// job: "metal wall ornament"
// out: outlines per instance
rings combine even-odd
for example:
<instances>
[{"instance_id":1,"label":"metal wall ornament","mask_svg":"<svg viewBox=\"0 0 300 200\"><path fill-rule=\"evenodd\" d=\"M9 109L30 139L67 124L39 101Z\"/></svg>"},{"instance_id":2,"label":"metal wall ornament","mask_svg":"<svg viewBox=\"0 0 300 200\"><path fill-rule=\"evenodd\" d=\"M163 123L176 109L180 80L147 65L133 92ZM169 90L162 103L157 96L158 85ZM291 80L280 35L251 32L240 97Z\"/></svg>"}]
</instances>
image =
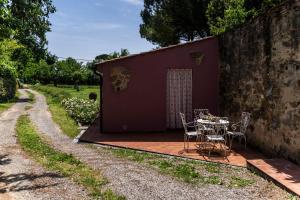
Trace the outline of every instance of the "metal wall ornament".
<instances>
[{"instance_id":1,"label":"metal wall ornament","mask_svg":"<svg viewBox=\"0 0 300 200\"><path fill-rule=\"evenodd\" d=\"M111 68L111 70L110 74L112 86L114 91L117 92L123 91L127 89L128 88L128 84L130 80L131 75L129 70L127 68L118 66L119 67L115 67Z\"/></svg>"},{"instance_id":2,"label":"metal wall ornament","mask_svg":"<svg viewBox=\"0 0 300 200\"><path fill-rule=\"evenodd\" d=\"M190 54L194 61L195 61L197 65L199 65L203 62L204 54L201 52L194 52Z\"/></svg>"}]
</instances>

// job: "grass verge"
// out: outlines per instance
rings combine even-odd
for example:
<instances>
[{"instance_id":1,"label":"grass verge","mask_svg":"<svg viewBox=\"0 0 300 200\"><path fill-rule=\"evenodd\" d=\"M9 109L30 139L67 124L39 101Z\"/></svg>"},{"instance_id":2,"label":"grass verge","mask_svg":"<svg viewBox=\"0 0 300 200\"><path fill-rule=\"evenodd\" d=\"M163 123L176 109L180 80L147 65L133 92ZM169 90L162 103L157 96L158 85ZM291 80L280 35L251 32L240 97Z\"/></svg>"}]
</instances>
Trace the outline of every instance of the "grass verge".
<instances>
[{"instance_id":1,"label":"grass verge","mask_svg":"<svg viewBox=\"0 0 300 200\"><path fill-rule=\"evenodd\" d=\"M249 172L247 176L241 173L242 169L234 167L227 166L215 163L210 163L198 161L189 160L177 158L172 158L160 155L143 152L139 152L134 150L117 148L108 150L114 155L120 158L124 158L133 161L141 163L151 167L157 170L162 173L167 174L176 178L182 181L193 184L202 184L223 185L230 188L230 187L241 188L254 184L253 174Z\"/></svg>"},{"instance_id":2,"label":"grass verge","mask_svg":"<svg viewBox=\"0 0 300 200\"><path fill-rule=\"evenodd\" d=\"M91 197L96 198L100 198L110 200L120 200L126 198L114 194L110 189L102 193L101 188L107 181L97 172L88 167L83 163L75 158L71 155L63 153L52 148L40 138L35 128L32 124L27 116L23 114L18 120L16 129L18 140L20 144L24 151L25 151L40 164L49 169L57 172L66 177L68 177L72 180L76 182L84 187L88 190Z\"/></svg>"},{"instance_id":3,"label":"grass verge","mask_svg":"<svg viewBox=\"0 0 300 200\"><path fill-rule=\"evenodd\" d=\"M5 111L7 110L12 106L18 101L19 93L17 92L15 97L12 99L6 102L0 103L0 113Z\"/></svg>"}]
</instances>

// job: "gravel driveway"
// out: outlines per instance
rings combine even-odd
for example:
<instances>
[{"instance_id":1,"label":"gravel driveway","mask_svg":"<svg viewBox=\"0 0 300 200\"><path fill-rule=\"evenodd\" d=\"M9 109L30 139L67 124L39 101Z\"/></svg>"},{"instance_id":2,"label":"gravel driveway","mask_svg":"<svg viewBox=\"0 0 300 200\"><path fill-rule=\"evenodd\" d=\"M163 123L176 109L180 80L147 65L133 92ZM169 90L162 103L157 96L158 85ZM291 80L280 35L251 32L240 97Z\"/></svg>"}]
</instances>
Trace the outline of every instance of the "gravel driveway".
<instances>
[{"instance_id":1,"label":"gravel driveway","mask_svg":"<svg viewBox=\"0 0 300 200\"><path fill-rule=\"evenodd\" d=\"M25 106L28 105L26 98L28 98L27 93L23 90L19 90L20 94L21 94L20 99L17 103L8 110L4 112L0 115L0 200L32 200L39 199L44 200L53 199L57 200L70 199L88 199L86 192L80 187L67 179L62 177L57 174L49 172L45 170L27 157L22 151L17 143L17 140L15 134L15 127L17 120L20 115L25 114Z\"/></svg>"},{"instance_id":2,"label":"gravel driveway","mask_svg":"<svg viewBox=\"0 0 300 200\"><path fill-rule=\"evenodd\" d=\"M243 189L228 188L218 185L195 186L178 181L169 176L163 175L154 170L140 164L122 159L116 158L97 147L99 149L94 149L84 144L74 144L71 139L64 135L56 123L54 123L52 119L46 103L45 97L37 92L30 90L36 97L36 102L31 110L29 111L31 120L32 120L44 136L48 137L54 147L59 150L73 155L80 160L95 169L101 171L102 175L108 179L109 183L107 187L118 193L127 197L127 199L170 199L175 200L186 199L207 199L205 200L222 199L257 199L259 198L252 196L255 191L251 191ZM266 199L268 198L261 197L260 199Z\"/></svg>"}]
</instances>

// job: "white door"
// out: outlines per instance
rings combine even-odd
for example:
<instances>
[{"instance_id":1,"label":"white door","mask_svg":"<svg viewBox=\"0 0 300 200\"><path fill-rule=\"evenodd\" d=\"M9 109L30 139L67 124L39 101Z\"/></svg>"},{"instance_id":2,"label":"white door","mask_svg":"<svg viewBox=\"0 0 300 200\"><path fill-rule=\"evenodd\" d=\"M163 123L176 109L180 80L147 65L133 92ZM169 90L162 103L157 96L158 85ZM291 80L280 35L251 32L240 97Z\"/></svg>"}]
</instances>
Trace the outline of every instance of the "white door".
<instances>
[{"instance_id":1,"label":"white door","mask_svg":"<svg viewBox=\"0 0 300 200\"><path fill-rule=\"evenodd\" d=\"M180 117L179 112L185 113L187 121L191 121L193 116L192 113L192 69L169 69L167 75L167 128L172 129L182 128L182 123Z\"/></svg>"}]
</instances>

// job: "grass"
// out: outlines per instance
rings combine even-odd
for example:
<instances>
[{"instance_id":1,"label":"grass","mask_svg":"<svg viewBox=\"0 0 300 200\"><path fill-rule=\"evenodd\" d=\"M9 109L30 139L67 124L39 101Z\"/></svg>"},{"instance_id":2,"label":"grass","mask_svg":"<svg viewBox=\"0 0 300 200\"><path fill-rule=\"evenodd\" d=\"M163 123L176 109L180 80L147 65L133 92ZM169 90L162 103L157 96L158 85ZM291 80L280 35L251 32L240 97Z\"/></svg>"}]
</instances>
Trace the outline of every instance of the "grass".
<instances>
[{"instance_id":1,"label":"grass","mask_svg":"<svg viewBox=\"0 0 300 200\"><path fill-rule=\"evenodd\" d=\"M89 93L92 92L96 92L99 99L99 95L100 91L99 86L80 86L80 90L79 92L71 86L61 86L55 87L51 85L35 85L37 86L32 86L32 88L39 91L46 96L48 106L50 111L52 115L53 120L59 125L63 132L71 138L75 138L80 132L79 127L75 120L70 117L63 107L62 108L61 102L64 98L79 97L79 98L88 99Z\"/></svg>"},{"instance_id":2,"label":"grass","mask_svg":"<svg viewBox=\"0 0 300 200\"><path fill-rule=\"evenodd\" d=\"M230 186L233 187L243 187L253 184L254 182L253 180L245 179L238 177L233 176L232 178L231 176Z\"/></svg>"},{"instance_id":3,"label":"grass","mask_svg":"<svg viewBox=\"0 0 300 200\"><path fill-rule=\"evenodd\" d=\"M114 194L110 189L102 193L101 188L106 183L106 179L102 177L99 173L90 168L80 161L75 158L71 155L63 153L52 148L40 138L35 128L32 124L27 116L23 114L18 120L17 124L16 129L18 140L22 148L33 158L39 163L48 169L55 171L64 176L67 177L86 188L89 192L90 196L94 198L100 198L110 200L120 200L126 198Z\"/></svg>"},{"instance_id":4,"label":"grass","mask_svg":"<svg viewBox=\"0 0 300 200\"><path fill-rule=\"evenodd\" d=\"M29 99L30 104L31 103L35 103L36 101L34 94L28 90L25 91L28 93Z\"/></svg>"},{"instance_id":5,"label":"grass","mask_svg":"<svg viewBox=\"0 0 300 200\"><path fill-rule=\"evenodd\" d=\"M235 175L241 172L241 169L236 168L215 163L210 163L198 161L182 159L178 158L172 158L160 155L149 153L143 152L139 152L134 150L117 148L115 149L110 149L110 152L114 155L118 157L127 159L144 164L153 168L157 170L162 173L167 174L176 178L182 181L193 184L200 184L223 185L227 187L232 188L230 187L240 188L252 185L256 181L252 178L253 174L251 174L246 178Z\"/></svg>"},{"instance_id":6,"label":"grass","mask_svg":"<svg viewBox=\"0 0 300 200\"><path fill-rule=\"evenodd\" d=\"M19 93L17 92L15 97L12 99L6 102L4 102L0 103L0 113L5 111L7 110L12 106L18 101Z\"/></svg>"},{"instance_id":7,"label":"grass","mask_svg":"<svg viewBox=\"0 0 300 200\"><path fill-rule=\"evenodd\" d=\"M58 85L58 87L56 87L52 85L34 85L33 88L44 92L49 94L53 97L58 101L62 101L64 98L77 97L79 98L88 99L91 92L95 92L97 95L98 101L99 99L100 87L98 86L80 86L80 90L78 91L71 86L67 85Z\"/></svg>"}]
</instances>

